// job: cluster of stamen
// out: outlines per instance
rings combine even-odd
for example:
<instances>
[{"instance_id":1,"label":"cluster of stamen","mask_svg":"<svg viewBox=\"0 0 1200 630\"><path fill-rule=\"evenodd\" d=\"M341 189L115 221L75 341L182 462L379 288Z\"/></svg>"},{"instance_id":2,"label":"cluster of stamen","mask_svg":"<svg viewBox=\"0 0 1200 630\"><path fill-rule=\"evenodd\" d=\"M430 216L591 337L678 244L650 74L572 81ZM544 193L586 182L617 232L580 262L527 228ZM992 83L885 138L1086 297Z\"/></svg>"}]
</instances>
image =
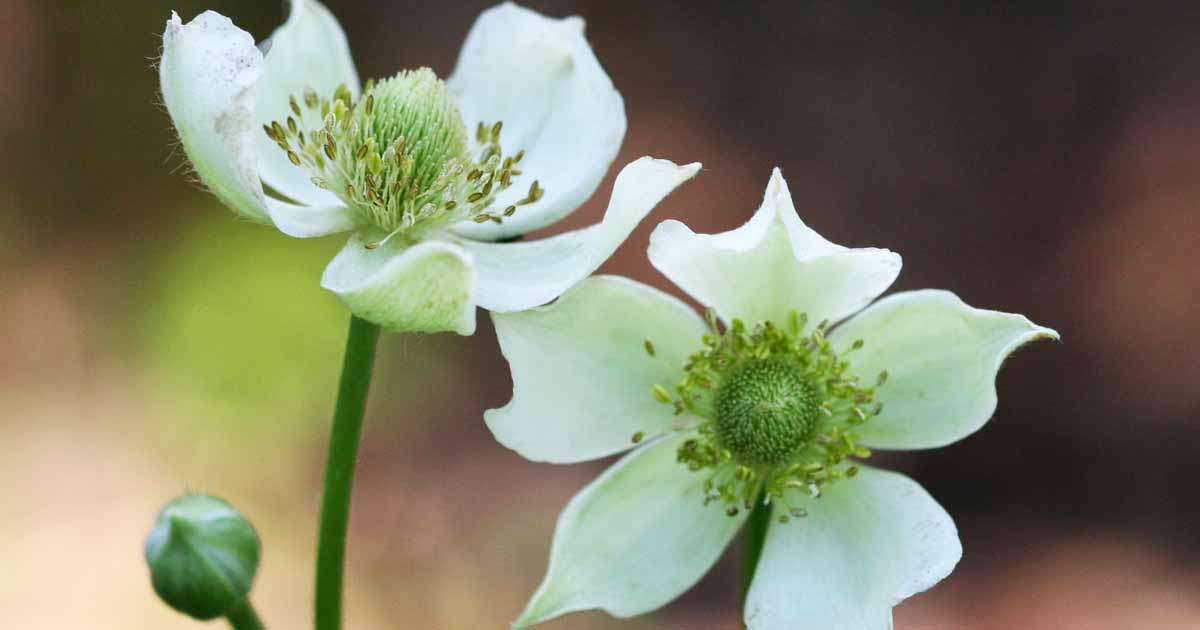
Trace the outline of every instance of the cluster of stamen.
<instances>
[{"instance_id":1,"label":"cluster of stamen","mask_svg":"<svg viewBox=\"0 0 1200 630\"><path fill-rule=\"evenodd\" d=\"M700 422L684 423L678 429L696 432L677 449L677 460L693 471L709 471L704 486L706 504L721 501L730 517L752 508L757 500L776 504L780 522L807 515L805 510L789 503L789 492L798 491L817 499L825 485L857 474L858 468L846 459L870 457L871 451L858 443L854 429L882 412L882 404L874 401L875 390L887 381L886 370L867 385L849 373L849 356L865 344L856 339L847 350L836 352L826 337L828 322L824 320L806 332L807 316L793 312L783 327L767 321L750 329L736 318L723 331L709 310L709 332L702 338L703 348L688 358L683 379L671 390L658 383L651 388L657 401L673 406L676 414L700 418ZM646 351L653 356L654 345L647 339ZM638 443L645 435L639 432L632 439Z\"/></svg>"},{"instance_id":2,"label":"cluster of stamen","mask_svg":"<svg viewBox=\"0 0 1200 630\"><path fill-rule=\"evenodd\" d=\"M396 235L411 235L466 220L500 223L515 213L518 207L538 201L545 192L535 179L524 198L504 208L492 210L498 193L510 187L521 173L522 150L507 156L500 145L503 122L477 124L473 147L469 146L465 124L444 83L430 70L422 67L376 83L368 82L357 101L345 85L341 86L327 99L308 87L298 100L294 95L288 100L292 116L264 126L265 134L285 152L290 162L309 171L313 184L334 193L365 221L388 235L366 246L373 249Z\"/></svg>"}]
</instances>

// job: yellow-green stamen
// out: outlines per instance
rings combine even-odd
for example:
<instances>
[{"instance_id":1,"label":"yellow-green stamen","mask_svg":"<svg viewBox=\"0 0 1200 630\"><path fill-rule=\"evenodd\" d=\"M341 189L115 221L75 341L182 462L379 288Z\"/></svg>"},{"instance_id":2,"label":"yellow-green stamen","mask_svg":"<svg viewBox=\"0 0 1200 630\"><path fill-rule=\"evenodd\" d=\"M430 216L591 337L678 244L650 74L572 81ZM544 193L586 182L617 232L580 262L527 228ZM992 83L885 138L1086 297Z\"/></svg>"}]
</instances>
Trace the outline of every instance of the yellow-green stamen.
<instances>
[{"instance_id":1,"label":"yellow-green stamen","mask_svg":"<svg viewBox=\"0 0 1200 630\"><path fill-rule=\"evenodd\" d=\"M410 236L465 220L500 223L520 206L538 201L545 191L533 180L526 198L494 212L491 206L499 193L513 184L524 150L507 157L500 146L502 123L478 123L472 148L462 117L446 86L430 69L404 71L379 83L368 82L361 97L355 101L344 84L328 99L306 87L300 99L289 97L291 115L284 121L264 126L264 130L294 164L310 172L313 184L338 196L364 223L374 226L388 236L368 245L371 249L398 235Z\"/></svg>"}]
</instances>

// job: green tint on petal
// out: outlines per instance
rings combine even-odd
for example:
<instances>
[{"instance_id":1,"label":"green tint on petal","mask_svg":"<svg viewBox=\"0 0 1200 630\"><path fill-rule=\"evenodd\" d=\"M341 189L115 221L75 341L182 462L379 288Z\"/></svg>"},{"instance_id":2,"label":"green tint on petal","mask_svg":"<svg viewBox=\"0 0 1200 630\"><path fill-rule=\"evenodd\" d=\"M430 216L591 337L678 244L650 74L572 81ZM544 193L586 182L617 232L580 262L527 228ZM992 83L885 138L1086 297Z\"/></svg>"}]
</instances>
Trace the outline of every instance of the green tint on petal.
<instances>
[{"instance_id":1,"label":"green tint on petal","mask_svg":"<svg viewBox=\"0 0 1200 630\"><path fill-rule=\"evenodd\" d=\"M1058 332L1036 325L1021 315L971 308L951 292L935 290L901 292L882 299L834 330L829 337L841 351L860 338L865 344L850 357L850 372L871 383L883 369L889 373L886 383L877 389L876 400L883 404L882 414L857 429L862 443L874 448L895 449L935 448L957 441L981 428L991 417L997 406L996 376L1005 358L1022 345L1041 338L1058 339Z\"/></svg>"},{"instance_id":2,"label":"green tint on petal","mask_svg":"<svg viewBox=\"0 0 1200 630\"><path fill-rule=\"evenodd\" d=\"M962 552L955 525L943 508L913 480L896 473L861 466L857 476L829 485L818 500L796 490L788 499L793 506L806 510L808 515L783 524L773 520L745 603L744 618L748 630L892 630L891 607L939 582L953 570Z\"/></svg>"},{"instance_id":3,"label":"green tint on petal","mask_svg":"<svg viewBox=\"0 0 1200 630\"><path fill-rule=\"evenodd\" d=\"M731 518L720 504L703 505L705 475L691 472L676 461L676 450L689 434L674 434L642 447L624 457L576 495L561 514L555 532L547 577L513 626L520 629L570 612L588 609L602 609L618 617L627 617L658 609L687 590L711 568L745 519L745 511Z\"/></svg>"},{"instance_id":4,"label":"green tint on petal","mask_svg":"<svg viewBox=\"0 0 1200 630\"><path fill-rule=\"evenodd\" d=\"M330 262L322 277L321 286L335 293L354 315L393 331L430 333L448 331L470 336L475 330L475 303L473 297L476 279L473 263L468 254L454 244L437 241L427 241L405 248L390 242L375 249L366 249L365 244L381 241L381 233L364 233L353 236L339 254Z\"/></svg>"},{"instance_id":5,"label":"green tint on petal","mask_svg":"<svg viewBox=\"0 0 1200 630\"><path fill-rule=\"evenodd\" d=\"M696 234L679 221L665 221L652 232L649 253L651 264L699 302L714 309L727 322L738 317L750 325L766 321L785 322L793 310L806 314L812 323L827 319L832 323L856 312L888 288L902 269L899 255L887 250L871 248L849 249L829 242L799 220L784 178L776 168L767 187L762 206L743 227L713 235Z\"/></svg>"},{"instance_id":6,"label":"green tint on petal","mask_svg":"<svg viewBox=\"0 0 1200 630\"><path fill-rule=\"evenodd\" d=\"M511 368L514 398L505 407L486 411L485 420L498 441L529 459L559 463L583 461L623 451L633 446L632 436L639 432L653 438L680 420L671 406L657 401L651 393L654 384L670 388L683 377L682 367L689 354L695 351L706 328L700 317L684 303L651 287L616 276L597 276L586 279L551 305L517 313L492 313L501 349ZM649 339L655 351L651 357L645 346Z\"/></svg>"}]
</instances>

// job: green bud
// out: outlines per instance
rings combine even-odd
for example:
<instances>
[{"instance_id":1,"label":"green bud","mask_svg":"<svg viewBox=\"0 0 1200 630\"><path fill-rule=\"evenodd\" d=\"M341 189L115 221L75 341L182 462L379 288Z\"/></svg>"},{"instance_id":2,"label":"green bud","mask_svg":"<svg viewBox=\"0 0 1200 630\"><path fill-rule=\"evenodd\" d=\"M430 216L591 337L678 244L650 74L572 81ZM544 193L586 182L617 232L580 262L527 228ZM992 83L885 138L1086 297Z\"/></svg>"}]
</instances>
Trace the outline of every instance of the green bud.
<instances>
[{"instance_id":1,"label":"green bud","mask_svg":"<svg viewBox=\"0 0 1200 630\"><path fill-rule=\"evenodd\" d=\"M251 524L226 501L206 495L186 495L172 501L163 508L145 543L145 553L154 590L163 601L176 610L200 620L210 620L232 613L246 600L259 564L261 543Z\"/></svg>"}]
</instances>

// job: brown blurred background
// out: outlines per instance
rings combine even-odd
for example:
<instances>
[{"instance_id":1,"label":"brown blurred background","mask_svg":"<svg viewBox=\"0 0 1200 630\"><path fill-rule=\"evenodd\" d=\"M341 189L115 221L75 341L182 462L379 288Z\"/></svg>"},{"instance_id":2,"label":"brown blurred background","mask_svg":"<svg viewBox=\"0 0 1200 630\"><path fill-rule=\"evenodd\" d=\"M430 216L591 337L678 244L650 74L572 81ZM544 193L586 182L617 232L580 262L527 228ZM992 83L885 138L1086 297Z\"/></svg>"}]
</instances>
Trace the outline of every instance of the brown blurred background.
<instances>
[{"instance_id":1,"label":"brown blurred background","mask_svg":"<svg viewBox=\"0 0 1200 630\"><path fill-rule=\"evenodd\" d=\"M1037 344L1012 358L999 378L1000 408L986 429L946 449L881 458L922 482L954 515L966 550L950 579L896 609L896 628L1184 629L1200 627L1200 509L1196 489L1200 447L1200 289L1194 260L1200 245L1200 47L1192 4L1028 3L1023 7L977 2L951 10L877 8L866 3L610 2L532 2L548 15L582 14L595 51L626 99L630 130L616 167L644 154L705 164L705 171L656 210L603 269L668 288L644 258L649 230L675 216L706 233L736 227L756 208L772 166L783 167L804 219L836 243L889 247L906 257L898 288L945 287L977 306L1020 312L1063 333L1063 344ZM303 628L309 623L316 502L347 313L316 281L341 239L301 241L238 220L190 182L158 98L154 58L171 8L187 19L214 8L262 39L281 21L282 2L218 0L0 0L0 507L0 617L7 628L194 628L153 598L141 559L141 541L161 503L187 488L220 493L252 517L266 542L255 598L273 628ZM349 628L505 628L541 580L557 510L603 465L556 466L528 463L491 440L481 411L507 402L511 384L485 315L476 337L385 335L362 455L350 543ZM427 64L444 76L482 3L329 2L345 27L364 78ZM684 598L658 613L624 623L596 613L574 615L544 627L725 630L738 627L736 551ZM595 198L567 222L572 228L599 220L612 174Z\"/></svg>"}]
</instances>

